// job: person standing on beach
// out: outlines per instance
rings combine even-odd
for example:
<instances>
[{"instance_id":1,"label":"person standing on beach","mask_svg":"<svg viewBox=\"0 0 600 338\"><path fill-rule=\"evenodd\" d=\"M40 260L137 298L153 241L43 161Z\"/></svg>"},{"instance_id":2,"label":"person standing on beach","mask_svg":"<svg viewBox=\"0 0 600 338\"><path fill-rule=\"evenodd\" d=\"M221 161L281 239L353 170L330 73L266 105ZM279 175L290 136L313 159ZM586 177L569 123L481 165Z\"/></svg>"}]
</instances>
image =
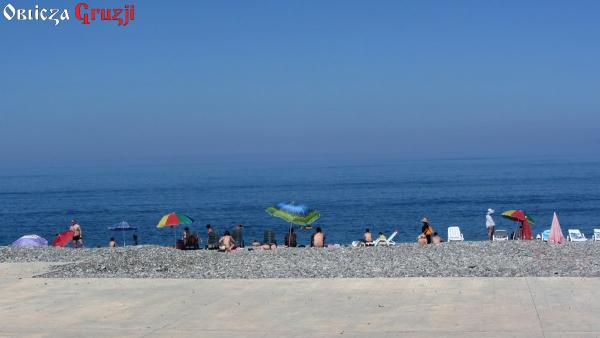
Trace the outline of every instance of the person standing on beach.
<instances>
[{"instance_id":1,"label":"person standing on beach","mask_svg":"<svg viewBox=\"0 0 600 338\"><path fill-rule=\"evenodd\" d=\"M245 246L245 244L243 238L243 225L241 224L237 224L233 230L232 232L232 236L234 240L237 245L237 247L244 248Z\"/></svg>"},{"instance_id":2,"label":"person standing on beach","mask_svg":"<svg viewBox=\"0 0 600 338\"><path fill-rule=\"evenodd\" d=\"M218 239L216 233L213 228L210 224L206 224L207 232L207 249L210 250L214 250L218 249L219 245L218 244Z\"/></svg>"},{"instance_id":3,"label":"person standing on beach","mask_svg":"<svg viewBox=\"0 0 600 338\"><path fill-rule=\"evenodd\" d=\"M294 227L290 227L290 229L284 237L284 245L288 247L297 247L297 237L294 231Z\"/></svg>"},{"instance_id":4,"label":"person standing on beach","mask_svg":"<svg viewBox=\"0 0 600 338\"><path fill-rule=\"evenodd\" d=\"M496 211L490 208L487 210L486 221L486 226L487 230L488 240L492 241L493 239L494 230L495 226L495 223L492 217L492 214Z\"/></svg>"},{"instance_id":5,"label":"person standing on beach","mask_svg":"<svg viewBox=\"0 0 600 338\"><path fill-rule=\"evenodd\" d=\"M77 220L73 219L71 222L70 230L73 231L73 247L76 248L83 247L82 230L81 226L78 224Z\"/></svg>"},{"instance_id":6,"label":"person standing on beach","mask_svg":"<svg viewBox=\"0 0 600 338\"><path fill-rule=\"evenodd\" d=\"M420 221L423 223L422 230L422 234L426 237L427 241L427 244L431 244L432 240L431 239L433 232L434 234L433 228L430 224L427 217L425 217Z\"/></svg>"}]
</instances>

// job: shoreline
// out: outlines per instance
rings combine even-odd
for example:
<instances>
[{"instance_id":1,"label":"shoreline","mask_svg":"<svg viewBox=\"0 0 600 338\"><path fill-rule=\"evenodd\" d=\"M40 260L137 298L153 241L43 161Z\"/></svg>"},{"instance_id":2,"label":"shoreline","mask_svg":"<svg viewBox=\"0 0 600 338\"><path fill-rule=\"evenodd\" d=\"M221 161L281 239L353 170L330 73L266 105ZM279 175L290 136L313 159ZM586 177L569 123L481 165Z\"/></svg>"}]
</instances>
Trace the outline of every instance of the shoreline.
<instances>
[{"instance_id":1,"label":"shoreline","mask_svg":"<svg viewBox=\"0 0 600 338\"><path fill-rule=\"evenodd\" d=\"M437 277L600 277L600 246L593 242L571 243L556 245L538 241L474 242L467 241L424 246L401 243L391 247L289 248L280 248L269 251L242 251L227 253L206 250L184 251L158 246L141 246L110 249L106 248L75 249L41 248L30 249L6 247L0 247L0 263L38 262L67 263L51 266L47 272L35 277L62 278L181 278L204 279L303 279Z\"/></svg>"}]
</instances>

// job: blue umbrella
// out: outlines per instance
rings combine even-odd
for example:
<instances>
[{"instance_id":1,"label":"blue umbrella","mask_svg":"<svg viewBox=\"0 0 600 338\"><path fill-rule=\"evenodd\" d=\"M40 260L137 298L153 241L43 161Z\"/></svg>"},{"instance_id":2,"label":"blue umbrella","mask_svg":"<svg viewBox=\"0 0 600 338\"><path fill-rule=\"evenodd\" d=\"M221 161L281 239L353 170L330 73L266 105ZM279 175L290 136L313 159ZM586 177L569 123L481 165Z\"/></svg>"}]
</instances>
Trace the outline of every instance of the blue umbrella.
<instances>
[{"instance_id":1,"label":"blue umbrella","mask_svg":"<svg viewBox=\"0 0 600 338\"><path fill-rule=\"evenodd\" d=\"M131 226L128 222L124 221L121 222L113 225L108 228L109 230L114 231L121 231L123 235L123 246L125 246L125 232L128 231L133 231L137 230L137 227Z\"/></svg>"},{"instance_id":2,"label":"blue umbrella","mask_svg":"<svg viewBox=\"0 0 600 338\"><path fill-rule=\"evenodd\" d=\"M43 247L48 246L48 241L45 239L37 235L26 235L21 237L14 242L13 241L12 246L17 247Z\"/></svg>"}]
</instances>

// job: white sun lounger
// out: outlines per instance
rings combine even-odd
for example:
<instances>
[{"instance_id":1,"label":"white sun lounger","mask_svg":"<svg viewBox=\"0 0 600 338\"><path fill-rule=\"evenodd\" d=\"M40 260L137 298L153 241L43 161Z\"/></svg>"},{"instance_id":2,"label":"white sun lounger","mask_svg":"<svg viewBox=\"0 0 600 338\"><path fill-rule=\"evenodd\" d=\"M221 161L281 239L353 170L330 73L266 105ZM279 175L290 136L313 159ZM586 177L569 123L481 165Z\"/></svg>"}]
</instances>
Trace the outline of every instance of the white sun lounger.
<instances>
[{"instance_id":1,"label":"white sun lounger","mask_svg":"<svg viewBox=\"0 0 600 338\"><path fill-rule=\"evenodd\" d=\"M582 242L587 240L584 234L579 231L581 230L577 229L568 229L568 239L569 241L578 242Z\"/></svg>"},{"instance_id":2,"label":"white sun lounger","mask_svg":"<svg viewBox=\"0 0 600 338\"><path fill-rule=\"evenodd\" d=\"M375 246L382 245L387 245L387 246L397 244L393 241L394 237L398 234L398 231L394 231L386 240L382 240L378 239L373 242L374 247Z\"/></svg>"},{"instance_id":3,"label":"white sun lounger","mask_svg":"<svg viewBox=\"0 0 600 338\"><path fill-rule=\"evenodd\" d=\"M450 226L452 227L448 227L448 242L453 241L463 241L464 239L463 235L461 232L459 227L457 226Z\"/></svg>"},{"instance_id":4,"label":"white sun lounger","mask_svg":"<svg viewBox=\"0 0 600 338\"><path fill-rule=\"evenodd\" d=\"M594 241L600 241L600 229L594 229L594 233L593 238Z\"/></svg>"},{"instance_id":5,"label":"white sun lounger","mask_svg":"<svg viewBox=\"0 0 600 338\"><path fill-rule=\"evenodd\" d=\"M547 242L549 238L550 234L550 229L546 229L548 230L544 230L541 234L541 240Z\"/></svg>"},{"instance_id":6,"label":"white sun lounger","mask_svg":"<svg viewBox=\"0 0 600 338\"><path fill-rule=\"evenodd\" d=\"M505 230L495 230L493 234L493 241L508 241L508 232Z\"/></svg>"}]
</instances>

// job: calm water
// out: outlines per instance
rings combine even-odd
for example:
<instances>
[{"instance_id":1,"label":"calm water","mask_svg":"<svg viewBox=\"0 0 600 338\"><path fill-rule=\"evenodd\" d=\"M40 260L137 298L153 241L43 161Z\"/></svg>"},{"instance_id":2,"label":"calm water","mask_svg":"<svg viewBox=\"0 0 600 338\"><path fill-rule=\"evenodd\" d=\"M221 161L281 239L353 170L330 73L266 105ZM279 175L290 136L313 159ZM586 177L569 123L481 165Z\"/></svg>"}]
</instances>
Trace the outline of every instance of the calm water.
<instances>
[{"instance_id":1,"label":"calm water","mask_svg":"<svg viewBox=\"0 0 600 338\"><path fill-rule=\"evenodd\" d=\"M172 211L182 212L194 217L197 223L190 228L204 236L204 225L211 222L220 232L238 222L246 226L245 240L262 239L262 231L270 226L281 241L287 224L268 215L263 209L278 202L290 200L307 203L320 211L322 216L317 224L324 228L328 242L347 243L360 237L365 226L387 234L398 228L400 241L413 241L420 231L419 220L427 214L435 230L446 236L446 226L459 224L467 240L485 239L485 212L488 207L501 211L517 208L525 209L536 221L533 229L536 234L549 226L553 211L557 210L563 229L576 226L589 235L594 227L600 227L600 161L487 159L483 160L432 160L360 165L241 165L139 166L112 168L44 169L0 172L0 245L7 245L23 234L35 233L51 240L55 234L67 228L70 218L77 218L82 226L87 246L106 245L112 235L120 242L121 234L108 232L107 227L123 219L140 228L137 232L141 243L174 244L173 234L170 229L156 229L155 225L163 214ZM516 224L497 215L495 219L499 228L513 230ZM299 241L307 244L310 233L299 231Z\"/></svg>"}]
</instances>

